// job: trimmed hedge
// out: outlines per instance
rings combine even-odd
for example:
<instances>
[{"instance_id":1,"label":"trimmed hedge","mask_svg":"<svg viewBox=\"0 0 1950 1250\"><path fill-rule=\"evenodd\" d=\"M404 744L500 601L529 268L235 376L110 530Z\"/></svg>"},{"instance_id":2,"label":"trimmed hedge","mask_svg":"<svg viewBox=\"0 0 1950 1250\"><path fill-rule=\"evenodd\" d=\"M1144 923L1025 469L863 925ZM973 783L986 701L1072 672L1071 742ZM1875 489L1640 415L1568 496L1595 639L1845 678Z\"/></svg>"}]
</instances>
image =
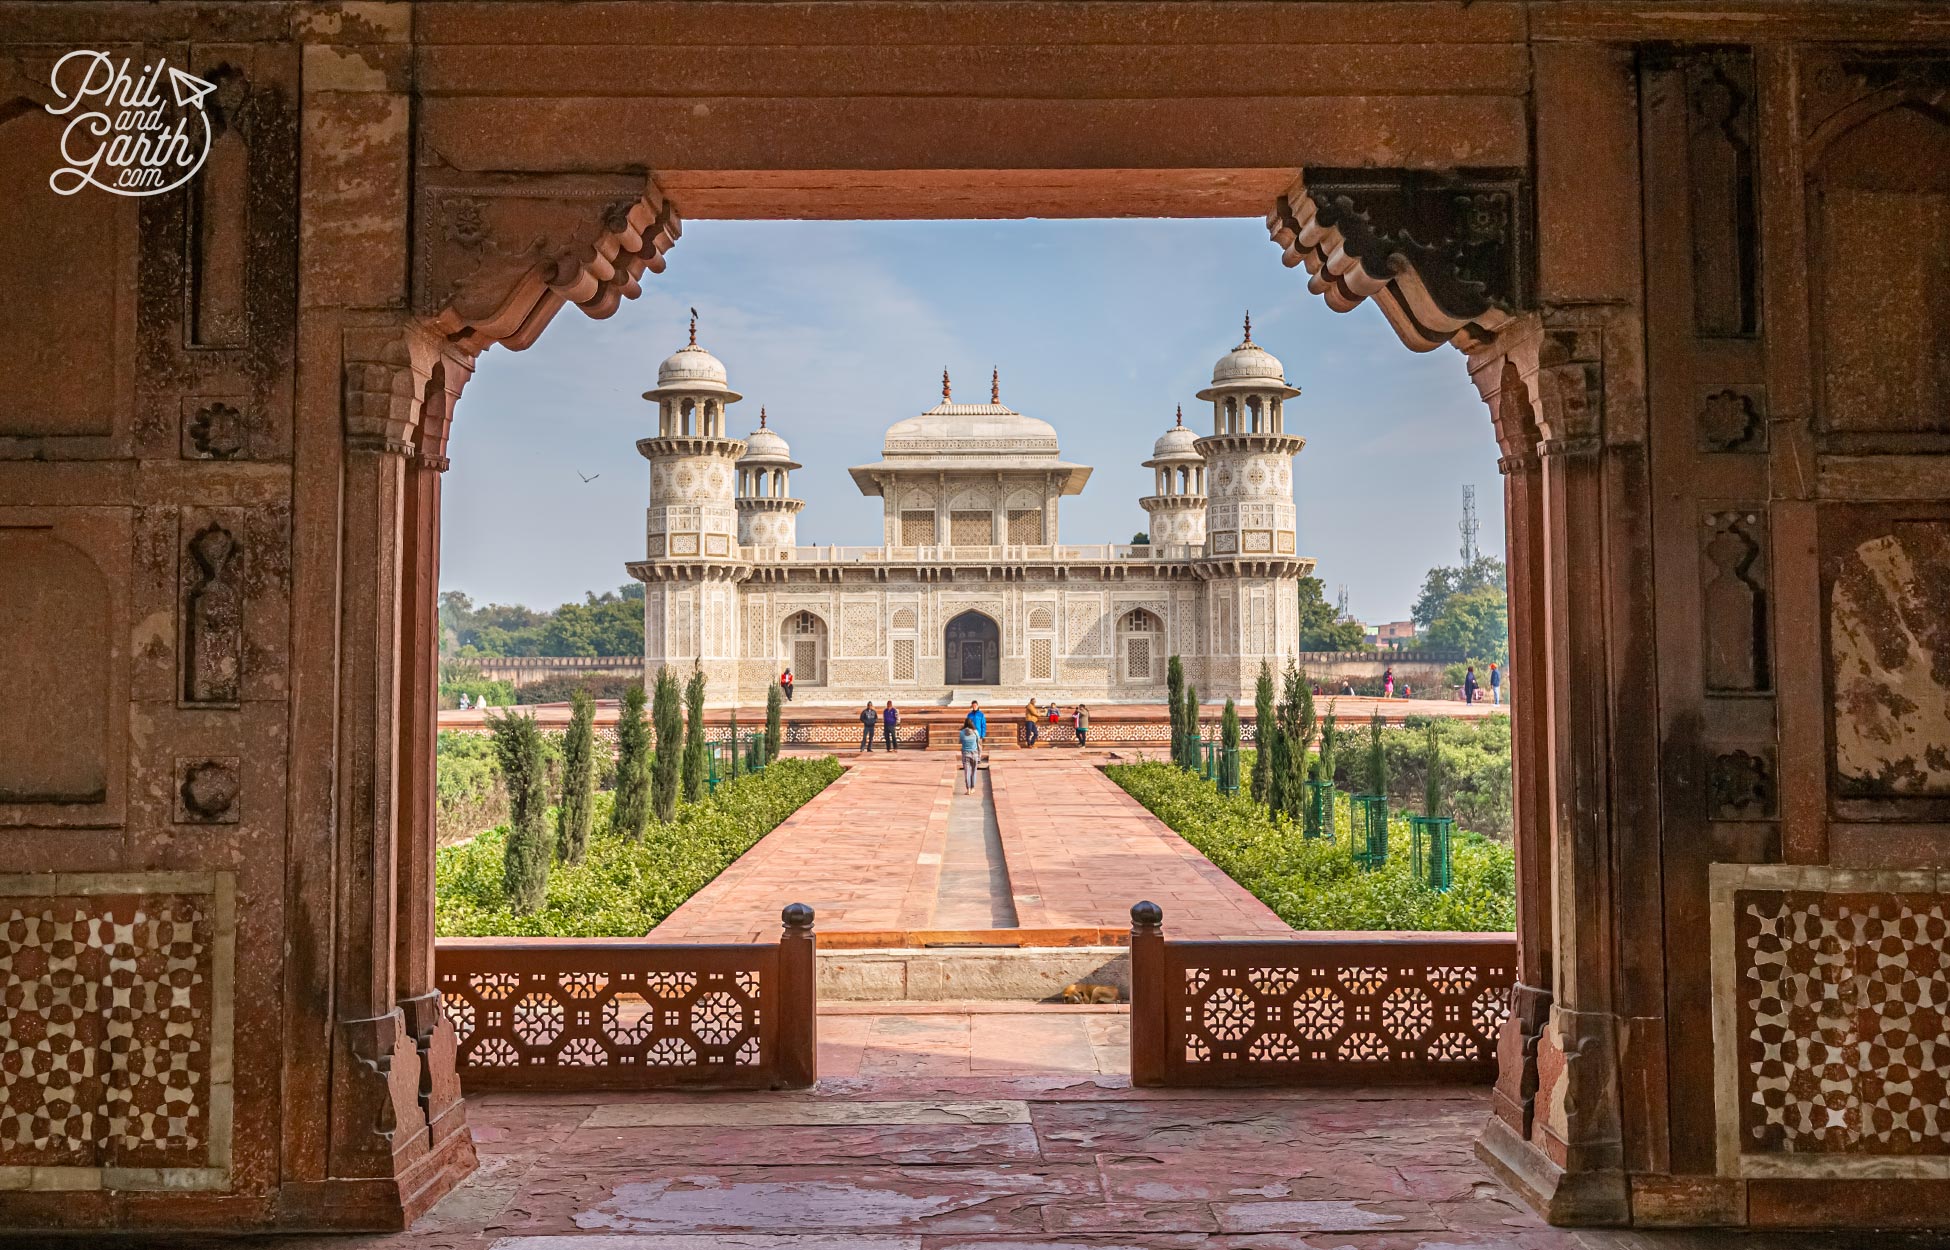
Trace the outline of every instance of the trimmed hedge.
<instances>
[{"instance_id":1,"label":"trimmed hedge","mask_svg":"<svg viewBox=\"0 0 1950 1250\"><path fill-rule=\"evenodd\" d=\"M1349 857L1351 803L1338 804L1336 838L1307 840L1292 823L1274 820L1246 794L1222 797L1210 782L1164 763L1109 766L1107 775L1227 874L1298 930L1508 931L1515 926L1514 860L1510 847L1473 833L1458 831L1453 844L1454 885L1441 894L1416 881L1410 871L1411 839L1406 813L1391 817L1388 861L1380 871L1364 872Z\"/></svg>"},{"instance_id":2,"label":"trimmed hedge","mask_svg":"<svg viewBox=\"0 0 1950 1250\"><path fill-rule=\"evenodd\" d=\"M530 914L515 914L502 888L502 856L508 828L500 825L466 844L439 850L436 861L436 925L440 936L531 936L640 937L841 774L837 759L782 759L761 772L724 784L702 801L680 805L672 822L651 824L641 839L621 838L611 831L607 813L613 795L597 794L594 827L581 865L554 864L543 906Z\"/></svg>"}]
</instances>

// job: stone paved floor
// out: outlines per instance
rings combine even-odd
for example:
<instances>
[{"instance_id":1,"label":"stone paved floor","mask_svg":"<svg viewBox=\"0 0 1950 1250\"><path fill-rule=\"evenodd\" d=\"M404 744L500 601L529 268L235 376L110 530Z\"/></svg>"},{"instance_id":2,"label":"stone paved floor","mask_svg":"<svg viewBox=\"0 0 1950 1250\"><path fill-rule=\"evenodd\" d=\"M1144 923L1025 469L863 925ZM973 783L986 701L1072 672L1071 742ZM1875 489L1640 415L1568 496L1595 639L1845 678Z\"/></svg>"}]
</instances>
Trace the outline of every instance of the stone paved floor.
<instances>
[{"instance_id":1,"label":"stone paved floor","mask_svg":"<svg viewBox=\"0 0 1950 1250\"><path fill-rule=\"evenodd\" d=\"M814 905L820 932L885 933L934 928L987 928L965 922L989 912L986 868L970 858L967 837L950 844L958 774L952 752L842 754L852 766L844 777L800 810L653 930L651 941L771 941L777 936L780 908L800 900ZM1061 750L995 751L985 773L1016 919L1014 927L1128 930L1130 905L1145 898L1163 906L1169 935L1189 939L1291 936L1291 929L1104 776L1097 766L1118 757L1113 752Z\"/></svg>"},{"instance_id":2,"label":"stone paved floor","mask_svg":"<svg viewBox=\"0 0 1950 1250\"><path fill-rule=\"evenodd\" d=\"M882 1005L822 1013L822 1082L810 1092L709 1095L502 1094L469 1100L469 1114L480 1152L480 1169L405 1235L253 1240L280 1250L1314 1250L1856 1250L1943 1244L1926 1238L1571 1231L1548 1228L1510 1197L1474 1159L1471 1143L1488 1105L1483 1089L1212 1091L1134 1091L1120 1072L1122 1011L971 1004Z\"/></svg>"}]
</instances>

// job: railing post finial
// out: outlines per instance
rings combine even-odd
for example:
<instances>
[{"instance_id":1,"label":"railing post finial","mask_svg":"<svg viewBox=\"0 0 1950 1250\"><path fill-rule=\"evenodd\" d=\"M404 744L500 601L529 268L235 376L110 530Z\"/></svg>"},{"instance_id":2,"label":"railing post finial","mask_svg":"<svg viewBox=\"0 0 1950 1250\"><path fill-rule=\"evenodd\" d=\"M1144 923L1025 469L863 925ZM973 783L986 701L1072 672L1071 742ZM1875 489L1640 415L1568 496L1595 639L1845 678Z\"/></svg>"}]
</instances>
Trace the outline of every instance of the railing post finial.
<instances>
[{"instance_id":1,"label":"railing post finial","mask_svg":"<svg viewBox=\"0 0 1950 1250\"><path fill-rule=\"evenodd\" d=\"M787 905L782 911L781 918L787 931L811 931L814 925L815 915L814 909L809 905L796 902Z\"/></svg>"},{"instance_id":2,"label":"railing post finial","mask_svg":"<svg viewBox=\"0 0 1950 1250\"><path fill-rule=\"evenodd\" d=\"M1131 907L1132 936L1153 936L1160 935L1162 931L1163 912L1160 906L1150 901L1141 901Z\"/></svg>"}]
</instances>

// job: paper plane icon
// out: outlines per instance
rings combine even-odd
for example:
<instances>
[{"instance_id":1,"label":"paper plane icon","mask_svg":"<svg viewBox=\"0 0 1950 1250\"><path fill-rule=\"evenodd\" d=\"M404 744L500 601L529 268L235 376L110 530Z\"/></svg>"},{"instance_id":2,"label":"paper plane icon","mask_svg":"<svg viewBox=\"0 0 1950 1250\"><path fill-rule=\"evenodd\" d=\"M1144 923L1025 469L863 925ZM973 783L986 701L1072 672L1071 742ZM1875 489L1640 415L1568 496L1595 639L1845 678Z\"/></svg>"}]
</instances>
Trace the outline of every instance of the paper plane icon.
<instances>
[{"instance_id":1,"label":"paper plane icon","mask_svg":"<svg viewBox=\"0 0 1950 1250\"><path fill-rule=\"evenodd\" d=\"M214 84L192 76L172 66L168 67L176 103L180 106L192 105L201 109L203 97L216 89Z\"/></svg>"}]
</instances>

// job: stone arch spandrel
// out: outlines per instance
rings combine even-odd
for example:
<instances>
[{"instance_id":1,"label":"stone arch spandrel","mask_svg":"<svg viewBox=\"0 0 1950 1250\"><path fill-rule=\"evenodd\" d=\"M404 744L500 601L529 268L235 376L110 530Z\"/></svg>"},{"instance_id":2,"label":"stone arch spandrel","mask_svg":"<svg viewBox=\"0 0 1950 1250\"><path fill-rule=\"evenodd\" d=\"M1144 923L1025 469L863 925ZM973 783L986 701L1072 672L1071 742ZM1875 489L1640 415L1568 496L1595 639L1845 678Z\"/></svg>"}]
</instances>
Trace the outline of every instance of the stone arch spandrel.
<instances>
[{"instance_id":1,"label":"stone arch spandrel","mask_svg":"<svg viewBox=\"0 0 1950 1250\"><path fill-rule=\"evenodd\" d=\"M10 711L0 722L0 825L112 825L119 817L127 719L126 632L121 587L129 573L124 559L105 569L99 557L119 536L121 552L127 550L126 525L109 521L17 526L0 516L0 635L9 641L0 651L0 689L6 689Z\"/></svg>"}]
</instances>

